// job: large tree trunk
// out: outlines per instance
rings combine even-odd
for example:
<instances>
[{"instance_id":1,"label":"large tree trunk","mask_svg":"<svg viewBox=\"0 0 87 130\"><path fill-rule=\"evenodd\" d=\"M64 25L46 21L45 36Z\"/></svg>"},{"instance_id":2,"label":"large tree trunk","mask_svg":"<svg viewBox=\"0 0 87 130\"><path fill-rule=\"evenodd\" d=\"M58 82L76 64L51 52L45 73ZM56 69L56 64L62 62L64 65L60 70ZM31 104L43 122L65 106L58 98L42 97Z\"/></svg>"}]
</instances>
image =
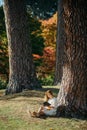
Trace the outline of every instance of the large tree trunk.
<instances>
[{"instance_id":1,"label":"large tree trunk","mask_svg":"<svg viewBox=\"0 0 87 130\"><path fill-rule=\"evenodd\" d=\"M41 87L40 86L36 77L33 61L31 47L31 45L29 37L29 28L27 22L28 22L27 20L26 9L25 0L4 0L4 8L5 18L7 34L8 41L9 55L9 70L10 68L9 77L9 81L8 86L6 92L6 94L20 92L23 90L21 89L33 89L39 87Z\"/></svg>"},{"instance_id":2,"label":"large tree trunk","mask_svg":"<svg viewBox=\"0 0 87 130\"><path fill-rule=\"evenodd\" d=\"M64 0L64 20L66 36L66 42L64 45L64 56L63 73L62 82L60 90L58 96L58 103L59 113L60 115L63 114L71 116L77 115L77 116L81 115L86 116L87 114L87 29L86 31L87 23L87 2L84 0Z\"/></svg>"},{"instance_id":3,"label":"large tree trunk","mask_svg":"<svg viewBox=\"0 0 87 130\"><path fill-rule=\"evenodd\" d=\"M63 73L63 62L64 48L64 43L65 39L64 35L65 37L64 32L64 27L63 12L63 0L59 0L58 3L58 20L57 27L58 25L57 34L56 51L56 61L55 74L54 81L54 85L59 85L57 84L62 82L61 81Z\"/></svg>"}]
</instances>

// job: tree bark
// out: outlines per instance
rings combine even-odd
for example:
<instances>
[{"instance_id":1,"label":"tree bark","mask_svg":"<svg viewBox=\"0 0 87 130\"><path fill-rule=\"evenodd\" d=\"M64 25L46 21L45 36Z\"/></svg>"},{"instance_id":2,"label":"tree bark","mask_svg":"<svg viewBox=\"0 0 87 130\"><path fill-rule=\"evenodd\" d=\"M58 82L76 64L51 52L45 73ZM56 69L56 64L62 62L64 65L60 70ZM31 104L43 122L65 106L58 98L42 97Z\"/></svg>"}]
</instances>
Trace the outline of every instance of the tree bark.
<instances>
[{"instance_id":1,"label":"tree bark","mask_svg":"<svg viewBox=\"0 0 87 130\"><path fill-rule=\"evenodd\" d=\"M57 34L56 51L56 61L55 74L54 81L54 85L59 85L57 84L62 82L61 81L63 73L63 62L64 48L64 43L65 39L64 35L65 37L64 31L64 27L63 12L63 0L59 0L58 3L58 20L57 27L58 25Z\"/></svg>"},{"instance_id":2,"label":"tree bark","mask_svg":"<svg viewBox=\"0 0 87 130\"><path fill-rule=\"evenodd\" d=\"M64 0L64 5L63 3L64 9L64 19L66 38L66 42L64 45L64 55L63 74L61 87L58 96L58 107L59 113L57 114L61 115L76 116L82 116L86 117L87 115L87 29L86 31L87 24L86 19L87 21L87 1L83 0Z\"/></svg>"},{"instance_id":3,"label":"tree bark","mask_svg":"<svg viewBox=\"0 0 87 130\"><path fill-rule=\"evenodd\" d=\"M7 87L6 94L13 93L21 92L23 88L24 89L33 89L39 87L41 87L39 83L38 82L35 71L33 62L31 46L29 35L29 28L27 22L28 24L26 10L25 0L4 0L4 7L5 19L8 42L9 58L9 71L10 69L9 76L9 82Z\"/></svg>"}]
</instances>

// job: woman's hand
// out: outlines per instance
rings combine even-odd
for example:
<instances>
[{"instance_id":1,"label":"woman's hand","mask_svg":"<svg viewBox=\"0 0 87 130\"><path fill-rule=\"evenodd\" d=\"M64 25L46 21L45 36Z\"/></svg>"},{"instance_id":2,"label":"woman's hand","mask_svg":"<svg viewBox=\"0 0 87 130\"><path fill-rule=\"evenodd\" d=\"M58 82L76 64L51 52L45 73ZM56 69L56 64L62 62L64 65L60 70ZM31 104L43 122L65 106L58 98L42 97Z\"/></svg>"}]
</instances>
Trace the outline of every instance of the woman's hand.
<instances>
[{"instance_id":1,"label":"woman's hand","mask_svg":"<svg viewBox=\"0 0 87 130\"><path fill-rule=\"evenodd\" d=\"M48 110L50 110L54 108L53 106L46 106L45 108Z\"/></svg>"}]
</instances>

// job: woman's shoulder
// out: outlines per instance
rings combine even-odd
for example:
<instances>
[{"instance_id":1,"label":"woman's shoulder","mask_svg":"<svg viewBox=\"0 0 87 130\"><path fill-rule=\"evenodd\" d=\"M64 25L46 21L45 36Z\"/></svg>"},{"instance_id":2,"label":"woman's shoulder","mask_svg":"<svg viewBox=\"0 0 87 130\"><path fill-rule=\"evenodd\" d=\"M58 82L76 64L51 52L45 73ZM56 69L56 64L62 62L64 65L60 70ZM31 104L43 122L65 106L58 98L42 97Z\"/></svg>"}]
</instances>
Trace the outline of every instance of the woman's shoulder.
<instances>
[{"instance_id":1,"label":"woman's shoulder","mask_svg":"<svg viewBox=\"0 0 87 130\"><path fill-rule=\"evenodd\" d=\"M55 97L53 97L51 101L56 103L57 102L57 98Z\"/></svg>"},{"instance_id":2,"label":"woman's shoulder","mask_svg":"<svg viewBox=\"0 0 87 130\"><path fill-rule=\"evenodd\" d=\"M57 98L55 97L52 98L55 100L57 100Z\"/></svg>"},{"instance_id":3,"label":"woman's shoulder","mask_svg":"<svg viewBox=\"0 0 87 130\"><path fill-rule=\"evenodd\" d=\"M55 101L57 101L57 99L58 98L54 97L50 100Z\"/></svg>"}]
</instances>

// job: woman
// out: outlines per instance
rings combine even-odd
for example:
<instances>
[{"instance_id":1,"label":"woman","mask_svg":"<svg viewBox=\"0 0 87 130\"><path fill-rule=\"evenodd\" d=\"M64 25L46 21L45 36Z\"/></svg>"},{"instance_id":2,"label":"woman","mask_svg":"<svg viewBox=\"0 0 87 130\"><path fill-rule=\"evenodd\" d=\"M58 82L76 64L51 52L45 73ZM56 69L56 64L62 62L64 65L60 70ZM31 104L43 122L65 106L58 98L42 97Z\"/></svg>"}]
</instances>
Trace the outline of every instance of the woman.
<instances>
[{"instance_id":1,"label":"woman","mask_svg":"<svg viewBox=\"0 0 87 130\"><path fill-rule=\"evenodd\" d=\"M35 112L31 113L30 111L31 116L34 117L39 117L44 115L51 116L55 116L57 111L57 100L53 95L52 91L50 90L49 90L45 92L45 101L44 99L45 103L44 101L43 106L40 107L38 111L39 112Z\"/></svg>"}]
</instances>

